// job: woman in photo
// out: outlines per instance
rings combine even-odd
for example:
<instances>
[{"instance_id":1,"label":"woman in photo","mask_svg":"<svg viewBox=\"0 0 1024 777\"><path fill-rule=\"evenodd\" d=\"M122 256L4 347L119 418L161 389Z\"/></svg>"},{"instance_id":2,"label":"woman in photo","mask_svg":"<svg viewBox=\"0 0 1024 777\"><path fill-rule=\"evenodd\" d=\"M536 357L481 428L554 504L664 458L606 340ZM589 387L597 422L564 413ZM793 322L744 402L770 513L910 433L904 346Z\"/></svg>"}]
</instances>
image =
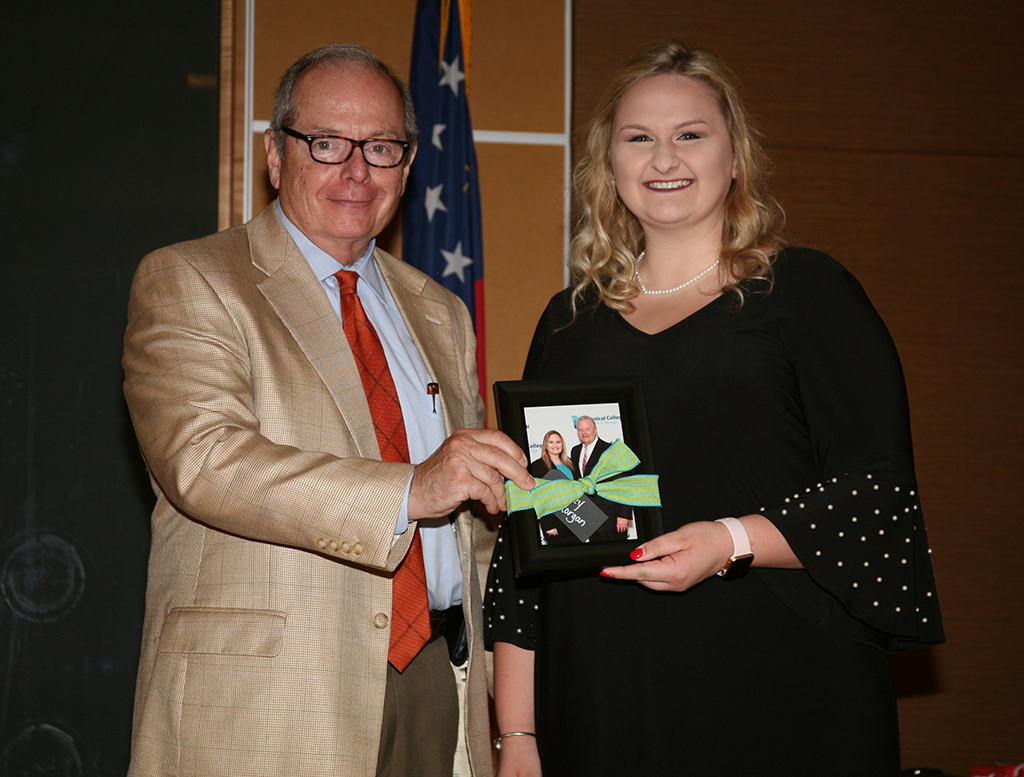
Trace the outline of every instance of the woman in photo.
<instances>
[{"instance_id":1,"label":"woman in photo","mask_svg":"<svg viewBox=\"0 0 1024 777\"><path fill-rule=\"evenodd\" d=\"M671 42L645 50L614 77L588 128L586 149L575 171L571 287L553 298L537 326L523 377L641 376L666 533L635 548L633 565L585 573L516 579L505 526L499 536L488 585L485 619L494 651L500 777L546 774L555 777L643 774L888 777L900 771L897 713L886 654L944 641L914 472L905 385L894 343L859 283L842 265L821 252L782 244L783 215L767 185L768 162L730 70L709 51Z\"/></svg>"},{"instance_id":2,"label":"woman in photo","mask_svg":"<svg viewBox=\"0 0 1024 777\"><path fill-rule=\"evenodd\" d=\"M540 458L532 462L529 467L530 474L537 478L544 478L551 470L555 470L571 480L576 478L576 473L562 436L557 430L551 430L545 434ZM541 517L539 522L544 542L548 544L555 544L579 541L558 519L554 513Z\"/></svg>"}]
</instances>

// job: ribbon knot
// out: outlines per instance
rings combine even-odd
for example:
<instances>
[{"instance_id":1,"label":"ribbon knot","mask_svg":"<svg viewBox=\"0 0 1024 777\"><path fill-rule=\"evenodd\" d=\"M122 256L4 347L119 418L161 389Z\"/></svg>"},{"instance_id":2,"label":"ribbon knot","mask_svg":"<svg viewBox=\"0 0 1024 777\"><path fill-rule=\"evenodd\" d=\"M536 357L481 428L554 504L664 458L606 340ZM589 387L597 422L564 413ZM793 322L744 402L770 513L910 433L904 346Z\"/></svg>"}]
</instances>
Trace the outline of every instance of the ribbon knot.
<instances>
[{"instance_id":1,"label":"ribbon knot","mask_svg":"<svg viewBox=\"0 0 1024 777\"><path fill-rule=\"evenodd\" d=\"M631 506L644 507L661 507L657 475L643 474L626 475L640 464L639 459L621 440L616 440L600 457L589 475L576 480L565 480L547 481L540 479L532 490L524 491L508 480L505 485L508 513L533 509L539 518L559 511L584 495L599 495L610 501Z\"/></svg>"}]
</instances>

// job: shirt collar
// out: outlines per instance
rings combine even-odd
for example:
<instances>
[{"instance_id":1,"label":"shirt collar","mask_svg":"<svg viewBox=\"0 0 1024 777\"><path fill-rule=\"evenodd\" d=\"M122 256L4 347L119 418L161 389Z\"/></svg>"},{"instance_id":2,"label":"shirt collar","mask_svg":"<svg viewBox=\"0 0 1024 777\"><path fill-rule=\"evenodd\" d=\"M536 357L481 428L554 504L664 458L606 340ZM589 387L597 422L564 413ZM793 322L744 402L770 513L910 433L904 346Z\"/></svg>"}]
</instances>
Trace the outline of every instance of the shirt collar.
<instances>
[{"instance_id":1,"label":"shirt collar","mask_svg":"<svg viewBox=\"0 0 1024 777\"><path fill-rule=\"evenodd\" d=\"M279 219L320 281L323 282L340 270L348 270L356 272L375 294L386 302L387 297L384 292L384 282L373 256L376 242L375 238L371 240L365 253L351 265L343 265L317 246L285 215L278 198L275 202L275 208Z\"/></svg>"}]
</instances>

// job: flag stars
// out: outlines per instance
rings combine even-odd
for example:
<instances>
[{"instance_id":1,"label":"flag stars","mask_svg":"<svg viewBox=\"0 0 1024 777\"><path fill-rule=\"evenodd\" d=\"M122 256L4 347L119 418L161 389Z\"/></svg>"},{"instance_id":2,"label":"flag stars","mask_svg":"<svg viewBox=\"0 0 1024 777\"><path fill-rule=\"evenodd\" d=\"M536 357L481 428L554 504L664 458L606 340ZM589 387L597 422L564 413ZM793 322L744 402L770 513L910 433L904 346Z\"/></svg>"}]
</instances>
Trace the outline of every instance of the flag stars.
<instances>
[{"instance_id":1,"label":"flag stars","mask_svg":"<svg viewBox=\"0 0 1024 777\"><path fill-rule=\"evenodd\" d=\"M453 61L449 63L442 61L443 74L439 82L438 86L450 86L454 95L458 96L459 90L459 83L465 80L465 75L459 68L459 56L456 56Z\"/></svg>"},{"instance_id":2,"label":"flag stars","mask_svg":"<svg viewBox=\"0 0 1024 777\"><path fill-rule=\"evenodd\" d=\"M462 248L462 241L459 241L454 251L450 251L440 250L447 264L443 273L443 277L450 275L455 275L459 278L460 282L465 282L465 276L464 269L473 264L473 259L464 255Z\"/></svg>"},{"instance_id":3,"label":"flag stars","mask_svg":"<svg viewBox=\"0 0 1024 777\"><path fill-rule=\"evenodd\" d=\"M444 124L436 124L433 126L432 137L432 145L442 151L444 151L440 136L442 132L448 127Z\"/></svg>"},{"instance_id":4,"label":"flag stars","mask_svg":"<svg viewBox=\"0 0 1024 777\"><path fill-rule=\"evenodd\" d=\"M427 187L425 191L424 203L429 223L432 220L437 210L447 212L448 209L441 200L441 196L444 184L439 184L435 187Z\"/></svg>"}]
</instances>

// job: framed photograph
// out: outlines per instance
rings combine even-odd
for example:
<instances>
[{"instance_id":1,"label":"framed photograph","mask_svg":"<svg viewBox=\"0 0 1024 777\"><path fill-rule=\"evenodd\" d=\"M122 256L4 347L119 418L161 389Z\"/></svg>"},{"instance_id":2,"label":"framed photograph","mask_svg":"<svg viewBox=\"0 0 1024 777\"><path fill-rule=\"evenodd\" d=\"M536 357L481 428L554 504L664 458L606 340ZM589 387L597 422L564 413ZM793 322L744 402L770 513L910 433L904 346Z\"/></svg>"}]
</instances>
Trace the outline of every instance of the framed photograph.
<instances>
[{"instance_id":1,"label":"framed photograph","mask_svg":"<svg viewBox=\"0 0 1024 777\"><path fill-rule=\"evenodd\" d=\"M660 507L621 503L599 495L610 481L628 482L630 475L649 482L656 473L650 446L645 406L640 378L611 377L564 380L496 381L493 388L499 428L519 444L528 455L530 473L540 482L602 477L595 493L576 496L555 511L538 517L537 509L510 509L509 519L517 575L615 565L629 563L629 552L638 545L662 533ZM610 460L632 460L640 460L626 472L608 473Z\"/></svg>"}]
</instances>

